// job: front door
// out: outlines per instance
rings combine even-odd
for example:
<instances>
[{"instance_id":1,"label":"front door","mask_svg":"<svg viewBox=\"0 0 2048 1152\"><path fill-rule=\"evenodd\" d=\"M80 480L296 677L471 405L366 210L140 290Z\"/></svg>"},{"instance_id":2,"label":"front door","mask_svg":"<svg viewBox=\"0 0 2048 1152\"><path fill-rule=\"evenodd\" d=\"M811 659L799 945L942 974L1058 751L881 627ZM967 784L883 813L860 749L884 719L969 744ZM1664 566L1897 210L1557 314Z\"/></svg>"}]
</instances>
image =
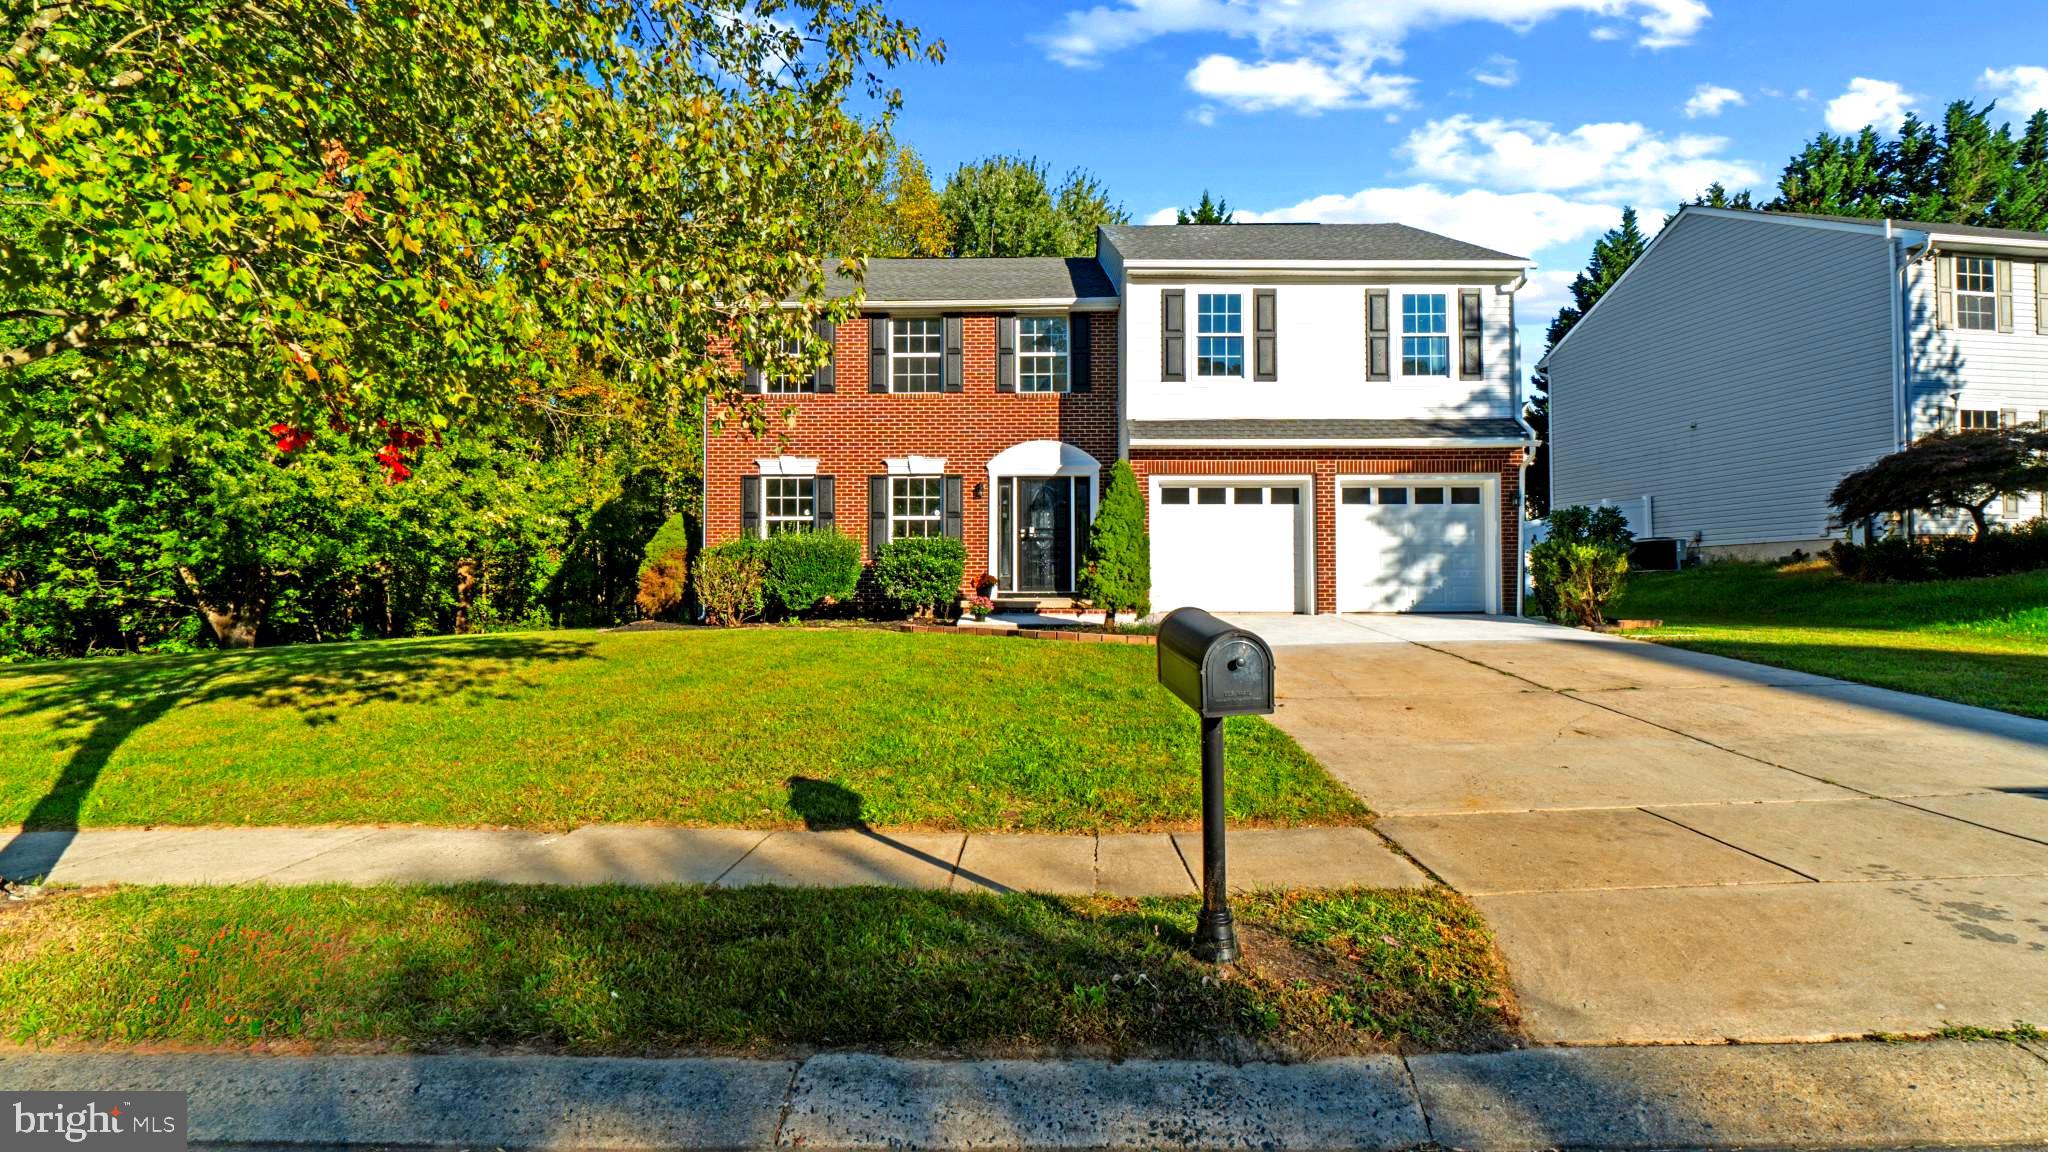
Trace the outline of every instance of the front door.
<instances>
[{"instance_id":1,"label":"front door","mask_svg":"<svg viewBox=\"0 0 2048 1152\"><path fill-rule=\"evenodd\" d=\"M1017 590L1025 592L1052 593L1071 590L1072 528L1072 479L1067 477L1017 480L1018 502L1021 512L1018 534Z\"/></svg>"}]
</instances>

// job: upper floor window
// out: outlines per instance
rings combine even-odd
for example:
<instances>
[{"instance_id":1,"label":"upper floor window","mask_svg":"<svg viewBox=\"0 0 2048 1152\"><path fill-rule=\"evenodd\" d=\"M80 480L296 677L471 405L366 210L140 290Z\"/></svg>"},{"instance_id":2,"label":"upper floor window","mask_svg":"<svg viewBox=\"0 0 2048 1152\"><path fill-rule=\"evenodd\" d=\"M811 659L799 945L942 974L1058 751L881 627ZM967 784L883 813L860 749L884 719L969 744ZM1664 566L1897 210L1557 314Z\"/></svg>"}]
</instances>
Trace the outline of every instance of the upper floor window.
<instances>
[{"instance_id":1,"label":"upper floor window","mask_svg":"<svg viewBox=\"0 0 2048 1152\"><path fill-rule=\"evenodd\" d=\"M908 393L935 393L943 390L944 321L937 317L923 318L900 318L891 320L890 381L892 391Z\"/></svg>"},{"instance_id":2,"label":"upper floor window","mask_svg":"<svg viewBox=\"0 0 2048 1152\"><path fill-rule=\"evenodd\" d=\"M1955 297L1956 323L1959 328L1992 331L1997 330L1997 292L1995 259L1982 256L1958 256L1955 260Z\"/></svg>"},{"instance_id":3,"label":"upper floor window","mask_svg":"<svg viewBox=\"0 0 2048 1152\"><path fill-rule=\"evenodd\" d=\"M1199 294L1198 299L1197 375L1201 377L1243 376L1244 344L1242 321L1242 296L1237 294Z\"/></svg>"},{"instance_id":4,"label":"upper floor window","mask_svg":"<svg viewBox=\"0 0 2048 1152\"><path fill-rule=\"evenodd\" d=\"M891 477L890 540L944 536L943 514L943 477Z\"/></svg>"},{"instance_id":5,"label":"upper floor window","mask_svg":"<svg viewBox=\"0 0 2048 1152\"><path fill-rule=\"evenodd\" d=\"M764 372L761 378L762 390L767 393L776 394L793 394L807 391L808 378L803 376L781 377ZM803 342L799 340L783 341L782 350L785 355L793 358L802 356L805 350Z\"/></svg>"},{"instance_id":6,"label":"upper floor window","mask_svg":"<svg viewBox=\"0 0 2048 1152\"><path fill-rule=\"evenodd\" d=\"M1960 410L1959 415L1959 428L1964 431L1987 430L1994 431L2000 428L2000 412L1996 410Z\"/></svg>"},{"instance_id":7,"label":"upper floor window","mask_svg":"<svg viewBox=\"0 0 2048 1152\"><path fill-rule=\"evenodd\" d=\"M762 513L761 520L764 537L785 532L807 530L815 524L815 479L810 477L772 477L763 477L761 484Z\"/></svg>"},{"instance_id":8,"label":"upper floor window","mask_svg":"<svg viewBox=\"0 0 2048 1152\"><path fill-rule=\"evenodd\" d=\"M1402 299L1402 375L1449 377L1450 369L1446 295L1442 294L1405 294Z\"/></svg>"},{"instance_id":9,"label":"upper floor window","mask_svg":"<svg viewBox=\"0 0 2048 1152\"><path fill-rule=\"evenodd\" d=\"M1023 317L1017 321L1017 384L1020 392L1065 392L1069 386L1069 325L1066 317Z\"/></svg>"}]
</instances>

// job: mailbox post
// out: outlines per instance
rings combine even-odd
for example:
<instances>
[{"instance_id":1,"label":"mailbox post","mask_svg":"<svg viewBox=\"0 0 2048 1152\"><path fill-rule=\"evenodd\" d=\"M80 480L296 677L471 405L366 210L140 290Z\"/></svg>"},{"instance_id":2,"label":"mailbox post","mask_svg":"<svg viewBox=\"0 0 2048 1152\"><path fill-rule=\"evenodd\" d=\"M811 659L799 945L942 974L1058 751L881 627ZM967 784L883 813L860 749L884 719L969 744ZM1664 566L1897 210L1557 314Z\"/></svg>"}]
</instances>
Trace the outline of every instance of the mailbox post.
<instances>
[{"instance_id":1,"label":"mailbox post","mask_svg":"<svg viewBox=\"0 0 2048 1152\"><path fill-rule=\"evenodd\" d=\"M1239 955L1228 898L1225 839L1223 719L1235 715L1265 715L1274 712L1273 660L1269 646L1256 634L1233 627L1198 608L1179 608L1161 623L1157 640L1157 679L1201 717L1203 816L1203 899L1194 948L1197 958L1220 964L1234 962Z\"/></svg>"}]
</instances>

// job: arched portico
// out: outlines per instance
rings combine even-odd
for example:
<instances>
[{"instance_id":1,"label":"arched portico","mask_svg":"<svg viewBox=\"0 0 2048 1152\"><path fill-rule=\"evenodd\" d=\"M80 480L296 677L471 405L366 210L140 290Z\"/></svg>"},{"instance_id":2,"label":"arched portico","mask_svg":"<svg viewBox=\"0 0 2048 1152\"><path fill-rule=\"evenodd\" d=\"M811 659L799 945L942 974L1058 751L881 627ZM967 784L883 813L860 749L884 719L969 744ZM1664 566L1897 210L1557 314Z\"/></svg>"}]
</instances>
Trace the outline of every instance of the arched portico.
<instances>
[{"instance_id":1,"label":"arched portico","mask_svg":"<svg viewBox=\"0 0 2048 1152\"><path fill-rule=\"evenodd\" d=\"M1053 596L1073 593L1082 548L1098 502L1100 464L1090 453L1061 440L1035 440L1016 444L990 460L989 552L1000 595Z\"/></svg>"}]
</instances>

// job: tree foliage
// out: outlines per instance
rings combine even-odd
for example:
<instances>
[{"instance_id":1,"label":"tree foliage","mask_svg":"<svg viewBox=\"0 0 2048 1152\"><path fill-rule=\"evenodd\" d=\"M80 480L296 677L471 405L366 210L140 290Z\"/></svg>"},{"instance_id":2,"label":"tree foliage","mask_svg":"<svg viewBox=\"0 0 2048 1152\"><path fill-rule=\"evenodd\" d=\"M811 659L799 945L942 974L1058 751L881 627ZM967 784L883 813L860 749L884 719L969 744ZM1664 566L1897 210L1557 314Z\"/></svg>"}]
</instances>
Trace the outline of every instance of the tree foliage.
<instances>
[{"instance_id":1,"label":"tree foliage","mask_svg":"<svg viewBox=\"0 0 2048 1152\"><path fill-rule=\"evenodd\" d=\"M1948 105L1938 126L1909 113L1893 137L1886 138L1872 125L1853 135L1819 134L1788 162L1767 210L1950 223L2031 230L2048 229L2048 110L2035 111L2017 137L2008 123L1993 124L1994 103L1979 107L1965 100Z\"/></svg>"},{"instance_id":2,"label":"tree foliage","mask_svg":"<svg viewBox=\"0 0 2048 1152\"><path fill-rule=\"evenodd\" d=\"M959 601L967 553L963 542L948 536L893 539L879 550L871 570L876 588L882 598L901 610L922 618L940 615Z\"/></svg>"},{"instance_id":3,"label":"tree foliage","mask_svg":"<svg viewBox=\"0 0 2048 1152\"><path fill-rule=\"evenodd\" d=\"M495 0L423 8L409 0L57 0L14 6L0 66L0 160L9 194L0 219L0 427L22 427L29 366L61 358L72 385L74 425L119 412L168 413L230 429L280 425L294 443L338 430L389 448L520 405L547 409L568 379L564 349L601 368L616 385L607 399L673 409L707 393L737 392L735 369L710 349L730 338L749 362L776 363L819 311L845 320L855 301L825 302L820 257L847 191L874 184L885 158L875 145L899 99L878 77L888 68L937 51L873 0ZM844 110L853 93L869 96L872 120Z\"/></svg>"},{"instance_id":4,"label":"tree foliage","mask_svg":"<svg viewBox=\"0 0 2048 1152\"><path fill-rule=\"evenodd\" d=\"M1576 504L1550 513L1547 538L1530 548L1528 560L1539 611L1551 621L1576 623L1587 628L1603 624L1605 605L1621 590L1628 568L1628 558L1633 535L1620 511L1610 506L1594 508Z\"/></svg>"},{"instance_id":5,"label":"tree foliage","mask_svg":"<svg viewBox=\"0 0 2048 1152\"><path fill-rule=\"evenodd\" d=\"M1192 208L1181 208L1176 210L1176 223L1182 225L1223 225L1235 223L1234 212L1230 210L1226 201L1212 198L1208 190L1204 189L1199 203Z\"/></svg>"},{"instance_id":6,"label":"tree foliage","mask_svg":"<svg viewBox=\"0 0 2048 1152\"><path fill-rule=\"evenodd\" d=\"M1013 156L995 156L959 168L949 177L940 197L951 237L949 254L962 257L1083 256L1094 255L1096 229L1101 225L1127 223L1128 215L1094 176L1078 169L1070 173L1055 193L1045 167L1036 160Z\"/></svg>"},{"instance_id":7,"label":"tree foliage","mask_svg":"<svg viewBox=\"0 0 2048 1152\"><path fill-rule=\"evenodd\" d=\"M1114 463L1103 489L1100 508L1090 531L1079 579L1080 596L1106 613L1105 626L1112 625L1118 612L1127 611L1143 614L1149 611L1149 542L1145 529L1145 508L1140 486L1127 460Z\"/></svg>"},{"instance_id":8,"label":"tree foliage","mask_svg":"<svg viewBox=\"0 0 2048 1152\"><path fill-rule=\"evenodd\" d=\"M1587 264L1569 286L1573 302L1562 307L1549 325L1545 349L1554 348L1648 248L1648 239L1641 229L1637 212L1632 206L1624 207L1620 223L1596 240ZM1547 373L1538 371L1531 380L1537 392L1525 414L1539 441L1527 473L1525 504L1529 516L1540 518L1549 514L1549 467L1548 426L1549 383Z\"/></svg>"},{"instance_id":9,"label":"tree foliage","mask_svg":"<svg viewBox=\"0 0 2048 1152\"><path fill-rule=\"evenodd\" d=\"M1999 429L1933 433L1844 477L1828 497L1842 523L1850 524L1895 513L1953 511L1968 514L1980 541L1989 531L1986 510L1992 502L2008 494L2048 489L2048 430L2038 423Z\"/></svg>"}]
</instances>

